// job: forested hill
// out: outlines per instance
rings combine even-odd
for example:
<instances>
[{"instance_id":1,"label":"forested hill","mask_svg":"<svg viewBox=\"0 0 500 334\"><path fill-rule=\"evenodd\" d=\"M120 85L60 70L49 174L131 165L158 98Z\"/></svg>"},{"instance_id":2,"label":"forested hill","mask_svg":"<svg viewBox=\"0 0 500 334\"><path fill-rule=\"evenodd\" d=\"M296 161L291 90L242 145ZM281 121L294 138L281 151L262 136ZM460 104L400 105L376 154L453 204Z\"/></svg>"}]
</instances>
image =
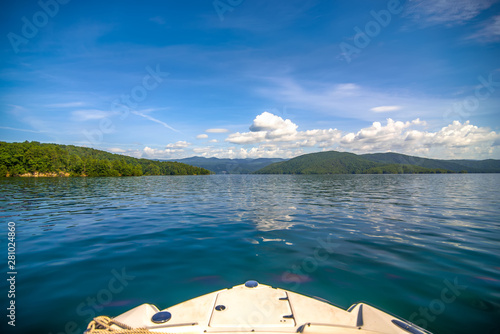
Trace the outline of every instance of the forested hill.
<instances>
[{"instance_id":1,"label":"forested hill","mask_svg":"<svg viewBox=\"0 0 500 334\"><path fill-rule=\"evenodd\" d=\"M500 160L489 159L485 160L445 160L424 158L395 153L376 153L374 154L363 154L362 157L375 162L390 164L405 164L418 166L428 168L435 169L437 168L450 170L455 172L482 173L500 173Z\"/></svg>"},{"instance_id":2,"label":"forested hill","mask_svg":"<svg viewBox=\"0 0 500 334\"><path fill-rule=\"evenodd\" d=\"M45 144L37 142L9 143L0 141L0 177L11 176L130 176L153 175L204 175L212 173L204 168L191 166L183 163L154 161L146 159L138 159L94 149L69 145Z\"/></svg>"},{"instance_id":3,"label":"forested hill","mask_svg":"<svg viewBox=\"0 0 500 334\"><path fill-rule=\"evenodd\" d=\"M340 174L361 173L379 164L369 161L351 153L329 151L331 152L324 152L308 154L297 157L284 162L280 162L272 164L256 172L259 174Z\"/></svg>"},{"instance_id":4,"label":"forested hill","mask_svg":"<svg viewBox=\"0 0 500 334\"><path fill-rule=\"evenodd\" d=\"M481 161L465 160L443 160L418 158L395 153L358 155L350 153L330 151L303 155L284 162L272 164L256 172L259 174L386 174L441 173L468 172L476 173L480 172L491 173L496 173L500 172L500 160L485 160Z\"/></svg>"}]
</instances>

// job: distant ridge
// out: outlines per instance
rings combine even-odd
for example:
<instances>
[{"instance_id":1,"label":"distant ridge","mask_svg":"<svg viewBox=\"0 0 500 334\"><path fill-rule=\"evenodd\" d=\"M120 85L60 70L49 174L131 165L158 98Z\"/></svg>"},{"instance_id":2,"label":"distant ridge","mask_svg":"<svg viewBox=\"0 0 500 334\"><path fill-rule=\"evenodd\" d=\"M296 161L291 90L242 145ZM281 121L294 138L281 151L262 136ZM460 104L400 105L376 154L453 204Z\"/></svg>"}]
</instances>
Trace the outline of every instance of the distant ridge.
<instances>
[{"instance_id":1,"label":"distant ridge","mask_svg":"<svg viewBox=\"0 0 500 334\"><path fill-rule=\"evenodd\" d=\"M500 173L500 160L489 159L485 160L445 160L424 158L395 153L381 153L357 155L352 153L332 151L307 154L288 160L276 158L240 159L226 159L195 157L165 161L139 159L84 147L68 145L48 144L36 142L10 143L0 141L0 177L9 176L128 176L151 175L195 175L216 173L221 174L248 174L252 173L263 174L390 174L413 173Z\"/></svg>"},{"instance_id":2,"label":"distant ridge","mask_svg":"<svg viewBox=\"0 0 500 334\"><path fill-rule=\"evenodd\" d=\"M194 157L187 158L167 160L170 161L174 161L198 167L206 169L218 174L250 174L273 163L285 161L285 159L277 158L268 158L246 159L222 159L216 158Z\"/></svg>"},{"instance_id":3,"label":"distant ridge","mask_svg":"<svg viewBox=\"0 0 500 334\"><path fill-rule=\"evenodd\" d=\"M260 174L402 174L425 173L456 173L460 172L475 173L500 173L500 160L493 160L493 159L477 161L473 160L444 160L421 158L395 153L382 153L358 155L351 153L332 151L307 154L285 161L272 164L254 172Z\"/></svg>"},{"instance_id":4,"label":"distant ridge","mask_svg":"<svg viewBox=\"0 0 500 334\"><path fill-rule=\"evenodd\" d=\"M408 164L428 168L437 168L450 170L456 172L465 171L469 173L500 173L500 160L489 159L485 160L449 160L431 159L412 156L396 153L376 153L374 154L363 154L361 156L371 161L382 163Z\"/></svg>"}]
</instances>

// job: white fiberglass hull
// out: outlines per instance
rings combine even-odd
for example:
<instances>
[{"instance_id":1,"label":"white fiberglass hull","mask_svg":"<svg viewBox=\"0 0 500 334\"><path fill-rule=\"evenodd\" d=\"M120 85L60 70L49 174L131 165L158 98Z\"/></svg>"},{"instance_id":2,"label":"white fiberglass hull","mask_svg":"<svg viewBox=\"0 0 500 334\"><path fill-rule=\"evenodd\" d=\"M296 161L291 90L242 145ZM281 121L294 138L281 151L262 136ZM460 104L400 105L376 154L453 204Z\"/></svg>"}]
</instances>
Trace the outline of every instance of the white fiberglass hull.
<instances>
[{"instance_id":1,"label":"white fiberglass hull","mask_svg":"<svg viewBox=\"0 0 500 334\"><path fill-rule=\"evenodd\" d=\"M359 333L429 334L425 330L364 303L355 304L347 310L334 306L326 302L289 291L261 284L249 280L246 284L227 289L220 290L184 302L160 311L156 306L148 304L141 305L112 319L107 329L133 333L140 329L152 332L185 333ZM99 325L93 324L86 333L101 333Z\"/></svg>"}]
</instances>

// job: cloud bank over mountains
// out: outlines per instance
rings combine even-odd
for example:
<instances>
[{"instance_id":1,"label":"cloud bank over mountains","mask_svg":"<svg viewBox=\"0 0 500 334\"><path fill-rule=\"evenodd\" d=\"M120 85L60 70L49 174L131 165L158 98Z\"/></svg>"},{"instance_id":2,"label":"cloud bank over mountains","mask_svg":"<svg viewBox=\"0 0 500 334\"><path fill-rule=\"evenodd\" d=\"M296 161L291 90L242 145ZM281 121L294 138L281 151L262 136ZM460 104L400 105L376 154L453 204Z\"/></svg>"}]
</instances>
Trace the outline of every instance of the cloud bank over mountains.
<instances>
[{"instance_id":1,"label":"cloud bank over mountains","mask_svg":"<svg viewBox=\"0 0 500 334\"><path fill-rule=\"evenodd\" d=\"M468 121L463 122L455 121L436 131L427 130L428 125L424 120L416 119L409 121L397 121L387 117L385 124L377 122L356 132L347 132L336 128L300 130L298 125L290 120L266 111L257 116L250 125L247 132L236 132L228 134L224 141L233 145L228 147L220 147L213 145L194 144L184 141L169 144L162 150L147 147L142 151L128 151L129 155L153 158L181 158L195 155L208 157L229 158L251 158L274 157L290 158L306 153L329 150L346 151L356 153L395 152L432 158L452 159L457 158L477 158L486 159L499 154L500 134L486 127L479 127L472 124ZM197 136L197 140L208 140L210 136ZM213 134L223 134L227 131L206 131ZM218 141L211 139L211 144Z\"/></svg>"}]
</instances>

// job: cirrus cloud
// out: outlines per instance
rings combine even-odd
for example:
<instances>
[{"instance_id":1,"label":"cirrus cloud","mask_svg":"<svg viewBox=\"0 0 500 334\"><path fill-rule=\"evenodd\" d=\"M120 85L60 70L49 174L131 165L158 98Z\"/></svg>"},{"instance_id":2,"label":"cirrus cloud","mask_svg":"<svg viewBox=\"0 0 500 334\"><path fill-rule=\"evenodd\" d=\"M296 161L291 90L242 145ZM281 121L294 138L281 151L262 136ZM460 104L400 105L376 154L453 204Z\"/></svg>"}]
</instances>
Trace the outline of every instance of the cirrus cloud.
<instances>
[{"instance_id":1,"label":"cirrus cloud","mask_svg":"<svg viewBox=\"0 0 500 334\"><path fill-rule=\"evenodd\" d=\"M116 115L116 113L114 112L104 110L92 109L85 109L83 110L76 110L72 112L73 119L77 121L81 121L98 120L102 119Z\"/></svg>"},{"instance_id":2,"label":"cirrus cloud","mask_svg":"<svg viewBox=\"0 0 500 334\"><path fill-rule=\"evenodd\" d=\"M414 0L407 6L406 14L422 24L429 25L444 24L448 26L460 25L478 16L481 12L494 4L497 0L421 0Z\"/></svg>"},{"instance_id":3,"label":"cirrus cloud","mask_svg":"<svg viewBox=\"0 0 500 334\"><path fill-rule=\"evenodd\" d=\"M481 43L487 43L498 42L500 39L500 15L496 15L480 25L480 27L478 31L466 37L466 40L472 40L477 41Z\"/></svg>"}]
</instances>

